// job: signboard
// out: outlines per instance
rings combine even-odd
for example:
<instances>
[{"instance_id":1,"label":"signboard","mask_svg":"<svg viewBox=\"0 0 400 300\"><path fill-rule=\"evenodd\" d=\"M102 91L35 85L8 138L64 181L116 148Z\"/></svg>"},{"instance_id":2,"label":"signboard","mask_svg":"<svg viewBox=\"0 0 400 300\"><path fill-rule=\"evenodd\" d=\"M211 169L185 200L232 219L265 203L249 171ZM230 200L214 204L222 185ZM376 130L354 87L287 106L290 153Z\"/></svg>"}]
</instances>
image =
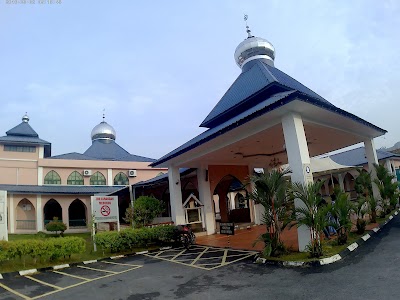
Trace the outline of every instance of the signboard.
<instances>
[{"instance_id":1,"label":"signboard","mask_svg":"<svg viewBox=\"0 0 400 300\"><path fill-rule=\"evenodd\" d=\"M94 217L94 223L111 222L119 222L118 200L118 196L92 196L91 199L92 214Z\"/></svg>"},{"instance_id":2,"label":"signboard","mask_svg":"<svg viewBox=\"0 0 400 300\"><path fill-rule=\"evenodd\" d=\"M303 164L303 173L305 181L305 182L309 183L313 182L313 179L312 172L310 164Z\"/></svg>"},{"instance_id":3,"label":"signboard","mask_svg":"<svg viewBox=\"0 0 400 300\"><path fill-rule=\"evenodd\" d=\"M8 240L8 236L7 219L7 191L0 191L0 240Z\"/></svg>"},{"instance_id":4,"label":"signboard","mask_svg":"<svg viewBox=\"0 0 400 300\"><path fill-rule=\"evenodd\" d=\"M233 235L234 235L234 223L220 223L220 234Z\"/></svg>"}]
</instances>

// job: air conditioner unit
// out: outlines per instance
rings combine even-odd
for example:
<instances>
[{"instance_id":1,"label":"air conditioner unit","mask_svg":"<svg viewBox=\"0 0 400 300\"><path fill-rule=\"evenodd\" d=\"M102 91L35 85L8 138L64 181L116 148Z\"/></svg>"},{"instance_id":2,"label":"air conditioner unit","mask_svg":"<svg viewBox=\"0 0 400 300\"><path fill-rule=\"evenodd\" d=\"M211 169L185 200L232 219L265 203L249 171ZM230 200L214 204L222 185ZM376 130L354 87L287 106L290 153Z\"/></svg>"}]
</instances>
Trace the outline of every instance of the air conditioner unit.
<instances>
[{"instance_id":1,"label":"air conditioner unit","mask_svg":"<svg viewBox=\"0 0 400 300\"><path fill-rule=\"evenodd\" d=\"M92 171L90 170L84 170L83 173L84 176L91 176L92 175Z\"/></svg>"},{"instance_id":2,"label":"air conditioner unit","mask_svg":"<svg viewBox=\"0 0 400 300\"><path fill-rule=\"evenodd\" d=\"M129 170L128 172L128 176L131 177L136 177L137 175L137 171L135 170Z\"/></svg>"}]
</instances>

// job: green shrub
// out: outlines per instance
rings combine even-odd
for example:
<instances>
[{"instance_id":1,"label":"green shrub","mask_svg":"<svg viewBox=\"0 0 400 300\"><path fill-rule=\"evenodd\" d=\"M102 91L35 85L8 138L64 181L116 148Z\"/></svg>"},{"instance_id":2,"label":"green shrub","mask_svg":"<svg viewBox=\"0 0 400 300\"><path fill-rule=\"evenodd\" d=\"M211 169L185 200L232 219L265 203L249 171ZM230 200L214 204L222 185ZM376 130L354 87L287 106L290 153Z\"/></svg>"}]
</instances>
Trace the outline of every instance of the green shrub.
<instances>
[{"instance_id":1,"label":"green shrub","mask_svg":"<svg viewBox=\"0 0 400 300\"><path fill-rule=\"evenodd\" d=\"M151 227L145 227L137 229L126 229L119 232L114 231L102 232L95 234L95 241L98 247L102 249L103 253L106 251L116 252L123 251L128 251L138 247L146 246L152 243L159 244L169 242L173 239L175 226L169 225L164 226Z\"/></svg>"},{"instance_id":2,"label":"green shrub","mask_svg":"<svg viewBox=\"0 0 400 300\"><path fill-rule=\"evenodd\" d=\"M23 240L7 242L5 241L0 241L0 262L5 260L22 259L24 263L27 256L31 256L36 261L38 258L44 260L54 260L63 257L63 258L70 257L75 253L81 253L85 252L85 240L78 237L66 237L64 238L54 238L39 240L31 239L33 240Z\"/></svg>"},{"instance_id":3,"label":"green shrub","mask_svg":"<svg viewBox=\"0 0 400 300\"><path fill-rule=\"evenodd\" d=\"M142 227L152 222L154 218L161 214L164 210L162 203L157 199L153 197L142 196L135 200L133 210L133 217L134 223L136 227Z\"/></svg>"},{"instance_id":4,"label":"green shrub","mask_svg":"<svg viewBox=\"0 0 400 300\"><path fill-rule=\"evenodd\" d=\"M51 221L46 225L46 229L47 231L56 232L56 235L59 231L61 236L62 234L63 236L63 232L67 229L67 225L61 221L59 221L57 217L54 217L53 221Z\"/></svg>"}]
</instances>

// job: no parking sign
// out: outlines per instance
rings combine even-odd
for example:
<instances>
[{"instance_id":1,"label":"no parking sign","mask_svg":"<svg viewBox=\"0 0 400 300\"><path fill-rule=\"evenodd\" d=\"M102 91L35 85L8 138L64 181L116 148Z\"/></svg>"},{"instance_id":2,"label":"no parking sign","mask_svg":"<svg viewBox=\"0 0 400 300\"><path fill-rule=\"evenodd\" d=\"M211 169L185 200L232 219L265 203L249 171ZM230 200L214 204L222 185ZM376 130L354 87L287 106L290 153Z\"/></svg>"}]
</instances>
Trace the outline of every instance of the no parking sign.
<instances>
[{"instance_id":1,"label":"no parking sign","mask_svg":"<svg viewBox=\"0 0 400 300\"><path fill-rule=\"evenodd\" d=\"M119 222L118 200L118 196L91 196L92 215L94 216L94 223L109 222Z\"/></svg>"}]
</instances>

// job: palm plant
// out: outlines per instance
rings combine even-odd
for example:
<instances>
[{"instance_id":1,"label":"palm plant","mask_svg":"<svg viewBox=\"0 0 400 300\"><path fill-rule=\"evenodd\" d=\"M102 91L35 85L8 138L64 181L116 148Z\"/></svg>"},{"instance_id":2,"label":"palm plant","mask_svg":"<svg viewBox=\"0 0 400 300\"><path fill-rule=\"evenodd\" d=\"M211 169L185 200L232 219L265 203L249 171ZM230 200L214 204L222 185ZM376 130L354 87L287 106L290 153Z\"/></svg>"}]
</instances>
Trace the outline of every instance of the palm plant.
<instances>
[{"instance_id":1,"label":"palm plant","mask_svg":"<svg viewBox=\"0 0 400 300\"><path fill-rule=\"evenodd\" d=\"M357 232L358 234L362 234L365 232L366 222L364 219L365 214L367 214L369 210L368 209L368 201L366 198L362 197L360 197L357 204L355 208L355 210L357 217L356 224Z\"/></svg>"},{"instance_id":2,"label":"palm plant","mask_svg":"<svg viewBox=\"0 0 400 300\"><path fill-rule=\"evenodd\" d=\"M330 208L326 206L321 206L323 198L319 196L319 192L323 184L322 180L314 183L304 184L296 182L292 184L292 189L293 197L299 202L294 209L294 213L296 217L297 221L296 223L298 227L305 224L310 230L310 235L311 241L308 249L312 257L319 257L323 255L323 252L320 235L324 228L328 225L327 214Z\"/></svg>"},{"instance_id":3,"label":"palm plant","mask_svg":"<svg viewBox=\"0 0 400 300\"><path fill-rule=\"evenodd\" d=\"M334 205L331 209L331 211L334 221L329 223L329 225L334 227L337 232L337 240L339 245L342 245L346 243L348 238L348 234L351 229L352 225L351 219L351 215L353 212L353 206L347 194L341 191L336 194L336 201Z\"/></svg>"},{"instance_id":4,"label":"palm plant","mask_svg":"<svg viewBox=\"0 0 400 300\"><path fill-rule=\"evenodd\" d=\"M355 180L355 189L358 195L361 196L367 197L372 194L372 189L371 172L368 172L363 169L357 169L358 175L356 179Z\"/></svg>"},{"instance_id":5,"label":"palm plant","mask_svg":"<svg viewBox=\"0 0 400 300\"><path fill-rule=\"evenodd\" d=\"M369 207L370 219L371 223L376 223L376 218L377 214L376 210L378 205L378 201L371 195L366 198Z\"/></svg>"},{"instance_id":6,"label":"palm plant","mask_svg":"<svg viewBox=\"0 0 400 300\"><path fill-rule=\"evenodd\" d=\"M383 211L383 215L390 212L391 208L390 207L390 202L395 203L394 199L398 199L397 196L398 186L397 182L392 182L395 176L389 173L385 166L377 164L373 164L376 172L376 177L373 182L377 185L382 201L381 205Z\"/></svg>"},{"instance_id":7,"label":"palm plant","mask_svg":"<svg viewBox=\"0 0 400 300\"><path fill-rule=\"evenodd\" d=\"M261 174L250 176L250 182L254 184L255 188L254 191L249 194L249 198L254 200L256 204L261 204L264 208L263 220L267 228L267 232L264 234L256 241L261 240L265 243L264 255L269 256L277 256L283 253L285 250L281 237L282 232L292 220L290 212L291 207L290 198L287 193L288 189L288 180L284 177L290 173L290 169L283 170L275 169Z\"/></svg>"}]
</instances>

